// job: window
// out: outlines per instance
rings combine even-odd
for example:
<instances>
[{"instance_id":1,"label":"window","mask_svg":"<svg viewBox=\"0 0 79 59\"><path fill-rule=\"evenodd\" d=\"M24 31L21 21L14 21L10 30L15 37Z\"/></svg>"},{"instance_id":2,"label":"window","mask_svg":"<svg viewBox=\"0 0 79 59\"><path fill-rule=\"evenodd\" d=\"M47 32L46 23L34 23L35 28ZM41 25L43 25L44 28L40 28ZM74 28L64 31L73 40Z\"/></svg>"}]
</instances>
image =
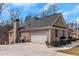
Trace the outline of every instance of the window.
<instances>
[{"instance_id":1,"label":"window","mask_svg":"<svg viewBox=\"0 0 79 59\"><path fill-rule=\"evenodd\" d=\"M21 32L19 32L20 38L21 36Z\"/></svg>"},{"instance_id":2,"label":"window","mask_svg":"<svg viewBox=\"0 0 79 59\"><path fill-rule=\"evenodd\" d=\"M58 30L56 28L55 33L55 37L58 37Z\"/></svg>"},{"instance_id":3,"label":"window","mask_svg":"<svg viewBox=\"0 0 79 59\"><path fill-rule=\"evenodd\" d=\"M65 31L63 29L63 37L65 35Z\"/></svg>"}]
</instances>

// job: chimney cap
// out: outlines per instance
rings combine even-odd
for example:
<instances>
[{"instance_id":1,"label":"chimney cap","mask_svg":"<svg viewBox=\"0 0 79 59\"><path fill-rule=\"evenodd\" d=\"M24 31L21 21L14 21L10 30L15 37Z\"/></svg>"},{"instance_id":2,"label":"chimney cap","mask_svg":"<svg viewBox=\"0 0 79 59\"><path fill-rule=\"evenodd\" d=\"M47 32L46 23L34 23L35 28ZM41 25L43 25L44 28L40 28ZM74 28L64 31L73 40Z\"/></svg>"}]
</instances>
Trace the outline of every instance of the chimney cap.
<instances>
[{"instance_id":1,"label":"chimney cap","mask_svg":"<svg viewBox=\"0 0 79 59\"><path fill-rule=\"evenodd\" d=\"M13 22L13 23L17 21L19 21L19 19L15 19Z\"/></svg>"},{"instance_id":2,"label":"chimney cap","mask_svg":"<svg viewBox=\"0 0 79 59\"><path fill-rule=\"evenodd\" d=\"M17 21L19 21L19 19L14 20Z\"/></svg>"}]
</instances>

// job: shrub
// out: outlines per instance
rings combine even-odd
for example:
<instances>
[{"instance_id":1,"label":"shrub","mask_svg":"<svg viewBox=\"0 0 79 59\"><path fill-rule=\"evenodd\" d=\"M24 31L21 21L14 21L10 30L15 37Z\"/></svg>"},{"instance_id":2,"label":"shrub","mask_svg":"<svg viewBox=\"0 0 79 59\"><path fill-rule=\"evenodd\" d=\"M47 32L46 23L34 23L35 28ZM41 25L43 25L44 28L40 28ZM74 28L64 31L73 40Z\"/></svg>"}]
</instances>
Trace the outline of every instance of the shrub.
<instances>
[{"instance_id":1,"label":"shrub","mask_svg":"<svg viewBox=\"0 0 79 59\"><path fill-rule=\"evenodd\" d=\"M20 43L20 39L15 39L16 41L16 43Z\"/></svg>"},{"instance_id":2,"label":"shrub","mask_svg":"<svg viewBox=\"0 0 79 59\"><path fill-rule=\"evenodd\" d=\"M70 44L71 42L71 40L69 39L65 41L68 43L66 44Z\"/></svg>"},{"instance_id":3,"label":"shrub","mask_svg":"<svg viewBox=\"0 0 79 59\"><path fill-rule=\"evenodd\" d=\"M79 38L76 38L76 40L79 40Z\"/></svg>"},{"instance_id":4,"label":"shrub","mask_svg":"<svg viewBox=\"0 0 79 59\"><path fill-rule=\"evenodd\" d=\"M25 41L25 39L22 39L22 43L26 42Z\"/></svg>"},{"instance_id":5,"label":"shrub","mask_svg":"<svg viewBox=\"0 0 79 59\"><path fill-rule=\"evenodd\" d=\"M46 45L49 45L49 42L47 41L45 41Z\"/></svg>"},{"instance_id":6,"label":"shrub","mask_svg":"<svg viewBox=\"0 0 79 59\"><path fill-rule=\"evenodd\" d=\"M60 45L66 45L67 43L65 39L67 38L65 36L61 36L60 39Z\"/></svg>"},{"instance_id":7,"label":"shrub","mask_svg":"<svg viewBox=\"0 0 79 59\"><path fill-rule=\"evenodd\" d=\"M61 39L60 42L61 45L66 45L67 43L68 42L64 39Z\"/></svg>"},{"instance_id":8,"label":"shrub","mask_svg":"<svg viewBox=\"0 0 79 59\"><path fill-rule=\"evenodd\" d=\"M68 43L65 41L63 41L63 45L66 45Z\"/></svg>"},{"instance_id":9,"label":"shrub","mask_svg":"<svg viewBox=\"0 0 79 59\"><path fill-rule=\"evenodd\" d=\"M67 38L72 41L72 37L70 36Z\"/></svg>"},{"instance_id":10,"label":"shrub","mask_svg":"<svg viewBox=\"0 0 79 59\"><path fill-rule=\"evenodd\" d=\"M63 41L61 39L60 41L60 45L63 45Z\"/></svg>"},{"instance_id":11,"label":"shrub","mask_svg":"<svg viewBox=\"0 0 79 59\"><path fill-rule=\"evenodd\" d=\"M76 41L76 39L74 38L72 38L71 41Z\"/></svg>"},{"instance_id":12,"label":"shrub","mask_svg":"<svg viewBox=\"0 0 79 59\"><path fill-rule=\"evenodd\" d=\"M30 42L28 38L25 42Z\"/></svg>"},{"instance_id":13,"label":"shrub","mask_svg":"<svg viewBox=\"0 0 79 59\"><path fill-rule=\"evenodd\" d=\"M53 41L52 45L55 47L59 47L60 45L60 41Z\"/></svg>"},{"instance_id":14,"label":"shrub","mask_svg":"<svg viewBox=\"0 0 79 59\"><path fill-rule=\"evenodd\" d=\"M54 41L49 43L51 44L49 45L53 46L54 45Z\"/></svg>"},{"instance_id":15,"label":"shrub","mask_svg":"<svg viewBox=\"0 0 79 59\"><path fill-rule=\"evenodd\" d=\"M60 39L66 39L66 37L65 36L61 36Z\"/></svg>"}]
</instances>

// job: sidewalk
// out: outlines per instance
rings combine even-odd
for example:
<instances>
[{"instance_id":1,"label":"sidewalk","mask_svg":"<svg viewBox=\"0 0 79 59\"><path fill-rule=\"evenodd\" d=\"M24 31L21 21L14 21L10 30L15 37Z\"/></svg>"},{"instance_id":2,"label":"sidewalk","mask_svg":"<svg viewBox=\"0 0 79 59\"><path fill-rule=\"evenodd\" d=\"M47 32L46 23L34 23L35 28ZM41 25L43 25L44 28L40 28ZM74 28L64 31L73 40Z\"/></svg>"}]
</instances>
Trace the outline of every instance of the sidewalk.
<instances>
[{"instance_id":1,"label":"sidewalk","mask_svg":"<svg viewBox=\"0 0 79 59\"><path fill-rule=\"evenodd\" d=\"M78 45L79 45L78 41L74 42L73 42L70 44L64 45L60 47L53 47L51 46L49 47L56 51L57 50L63 50L72 48Z\"/></svg>"},{"instance_id":2,"label":"sidewalk","mask_svg":"<svg viewBox=\"0 0 79 59\"><path fill-rule=\"evenodd\" d=\"M74 42L71 43L73 44L69 44L61 47L53 47L49 48L45 45L44 44L30 43L21 43L10 45L0 45L0 56L73 56L71 55L70 55L58 52L56 51L59 50L70 49L71 48L78 45L78 43Z\"/></svg>"}]
</instances>

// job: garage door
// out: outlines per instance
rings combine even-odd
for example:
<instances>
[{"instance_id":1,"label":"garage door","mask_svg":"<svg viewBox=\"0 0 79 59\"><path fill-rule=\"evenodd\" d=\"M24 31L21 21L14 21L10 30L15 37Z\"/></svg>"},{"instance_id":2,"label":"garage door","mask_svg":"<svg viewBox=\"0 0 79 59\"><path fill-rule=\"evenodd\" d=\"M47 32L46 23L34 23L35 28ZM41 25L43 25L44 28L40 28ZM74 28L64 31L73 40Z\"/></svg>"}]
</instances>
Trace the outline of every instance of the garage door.
<instances>
[{"instance_id":1,"label":"garage door","mask_svg":"<svg viewBox=\"0 0 79 59\"><path fill-rule=\"evenodd\" d=\"M45 42L47 39L47 38L46 34L42 32L43 33L38 33L40 32L36 33L32 33L31 36L31 42L42 43L46 44L45 43Z\"/></svg>"}]
</instances>

